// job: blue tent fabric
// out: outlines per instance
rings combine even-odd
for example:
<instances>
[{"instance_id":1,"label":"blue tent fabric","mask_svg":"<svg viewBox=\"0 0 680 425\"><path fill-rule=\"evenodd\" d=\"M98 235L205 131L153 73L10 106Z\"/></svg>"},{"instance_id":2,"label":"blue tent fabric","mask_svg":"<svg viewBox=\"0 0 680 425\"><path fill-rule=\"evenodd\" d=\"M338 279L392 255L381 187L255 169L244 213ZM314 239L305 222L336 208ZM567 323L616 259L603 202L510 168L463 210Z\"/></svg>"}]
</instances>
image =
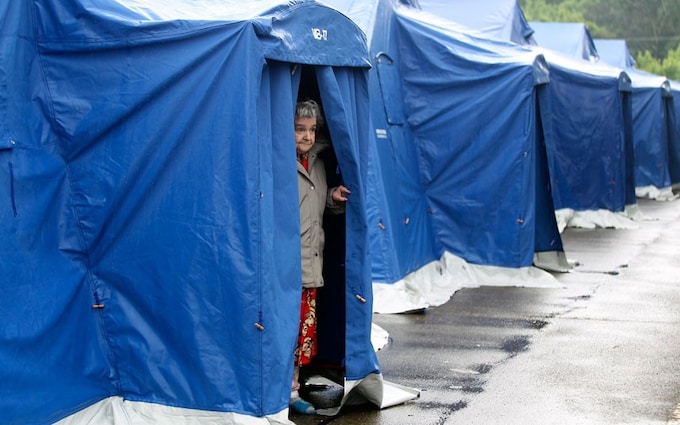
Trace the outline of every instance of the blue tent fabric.
<instances>
[{"instance_id":1,"label":"blue tent fabric","mask_svg":"<svg viewBox=\"0 0 680 425\"><path fill-rule=\"evenodd\" d=\"M379 94L372 102L373 121L381 131L376 131L376 156L372 169L377 174L373 182L379 187L385 187L383 202L371 208L374 226L369 231L376 235L371 240L376 245L373 249L373 275L375 281L384 282L395 281L402 278L407 274L438 258L440 254L434 233L428 204L423 192L419 176L419 165L412 133L407 125L407 118L403 104L403 93L398 65L388 54L382 54L375 61L375 72L371 79L372 93ZM385 119L384 124L376 119L376 115Z\"/></svg>"},{"instance_id":2,"label":"blue tent fabric","mask_svg":"<svg viewBox=\"0 0 680 425\"><path fill-rule=\"evenodd\" d=\"M560 22L542 22L530 21L529 25L534 31L533 35L537 45L559 52L588 61L596 62L599 58L598 52L593 39L588 28L582 23Z\"/></svg>"},{"instance_id":3,"label":"blue tent fabric","mask_svg":"<svg viewBox=\"0 0 680 425\"><path fill-rule=\"evenodd\" d=\"M29 2L5 2L2 7L2 62L0 66L0 138L0 164L3 235L1 270L3 325L1 332L0 357L2 364L0 398L2 418L8 423L45 423L59 419L75 407L93 402L114 392L110 379L111 367L103 349L104 341L89 307L93 304L87 282L87 270L80 248L79 230L73 210L68 207L68 200L58 195L69 191L68 175L54 142L56 136L38 108L43 94L30 83L41 76L36 59L37 51L31 26L26 24L31 9ZM38 407L52 406L39 414ZM89 388L85 395L75 388Z\"/></svg>"},{"instance_id":4,"label":"blue tent fabric","mask_svg":"<svg viewBox=\"0 0 680 425\"><path fill-rule=\"evenodd\" d=\"M367 141L369 136L367 74L369 63L364 33L342 14L312 1L299 1L282 6L270 1L249 7L235 2L121 2L39 0L5 3L0 10L2 22L0 76L0 194L3 198L0 276L3 291L0 371L0 415L6 423L50 423L109 396L186 408L240 413L260 417L287 409L299 302L299 225L292 120L299 75L288 61L314 66L323 102L344 182L353 192L346 216L347 313L345 367L348 378L357 380L380 371L370 342L371 281L366 222Z\"/></svg>"},{"instance_id":5,"label":"blue tent fabric","mask_svg":"<svg viewBox=\"0 0 680 425\"><path fill-rule=\"evenodd\" d=\"M360 102L356 99L368 100L367 77L365 71L357 75L356 71L345 68L335 68L327 66L318 69L317 75L330 131L334 142L337 146L336 153L343 171L344 182L352 192L352 202L348 203L346 217L346 241L344 268L346 276L345 299L347 303L345 312L347 319L345 323L338 323L340 336L345 332L345 346L344 361L346 378L350 380L358 380L379 370L373 347L370 342L372 318L372 303L370 255L367 229L367 200L364 192L367 186L367 169L369 126L368 102ZM356 193L361 195L354 199Z\"/></svg>"},{"instance_id":6,"label":"blue tent fabric","mask_svg":"<svg viewBox=\"0 0 680 425\"><path fill-rule=\"evenodd\" d=\"M375 282L394 282L440 257L442 248L438 243L432 225L431 212L420 181L416 149L413 139L413 133L408 125L399 62L398 46L395 32L394 3L389 0L370 2L362 2L355 0L330 0L329 4L348 15L355 22L362 23L362 28L370 40L370 51L373 67L369 76L370 114L373 129L371 149L369 159L369 195L367 208L371 249L372 275Z\"/></svg>"},{"instance_id":7,"label":"blue tent fabric","mask_svg":"<svg viewBox=\"0 0 680 425\"><path fill-rule=\"evenodd\" d=\"M630 77L633 90L632 99L633 128L635 165L635 187L654 187L658 189L665 188L676 182L671 174L675 174L675 158L673 157L677 144L675 137L673 121L675 103L670 83L665 77L655 75L638 69L634 67L634 61L630 55L625 40L607 40L597 39L596 45L603 61L612 65L623 67Z\"/></svg>"},{"instance_id":8,"label":"blue tent fabric","mask_svg":"<svg viewBox=\"0 0 680 425\"><path fill-rule=\"evenodd\" d=\"M537 44L548 49L536 48L538 53L543 53L550 68L550 83L545 90L550 94L542 100L543 128L548 134L545 142L549 145L546 152L550 163L551 187L555 209L567 208L579 211L603 209L616 212L623 210L625 205L634 204L636 198L626 195L634 192L634 183L630 172L626 173L624 149L626 138L630 136L630 116L625 114L625 103L631 89L628 76L619 70L574 59L560 51L588 59L596 58L596 52L588 30L583 24L569 24L535 23ZM464 17L483 15L484 5L469 3L458 16L459 9L452 10L456 20L465 22L473 29L491 37L493 33L485 29L484 23ZM445 13L441 9L436 9L437 14ZM584 109L584 99L588 100Z\"/></svg>"},{"instance_id":9,"label":"blue tent fabric","mask_svg":"<svg viewBox=\"0 0 680 425\"><path fill-rule=\"evenodd\" d=\"M525 107L535 104L533 74L530 67L518 67L513 64L498 67L497 62L477 63L477 76L470 78L466 67L453 61L451 52L446 49L455 39L446 39L444 31L435 31L413 19L404 18L399 20L400 29L399 36L401 70L406 88L406 105L409 111L409 123L413 129L421 167L420 172L439 240L448 250L472 263L526 266L533 262L533 232L522 230L532 225L534 200L529 198L526 203L519 204L515 201L520 194L532 193L530 174L535 160L531 139L526 137L524 128L515 125L525 123L514 114L532 109ZM476 104L503 105L505 113L498 111L493 122L483 122L469 108L474 103L459 101L467 89L477 94ZM497 79L496 87L511 77L515 78L515 93L493 91L489 82ZM416 65L426 61L437 71L425 73ZM502 248L499 241L513 241ZM526 105L516 106L519 101ZM496 152L492 156L485 153Z\"/></svg>"},{"instance_id":10,"label":"blue tent fabric","mask_svg":"<svg viewBox=\"0 0 680 425\"><path fill-rule=\"evenodd\" d=\"M669 167L669 150L671 134L669 132L669 105L672 101L672 95L669 82L666 78L645 72L632 67L626 71L631 77L633 91L632 95L633 123L635 154L635 181L636 187L647 187L651 186L659 189L669 187L671 183Z\"/></svg>"},{"instance_id":11,"label":"blue tent fabric","mask_svg":"<svg viewBox=\"0 0 680 425\"><path fill-rule=\"evenodd\" d=\"M547 159L536 154L538 140L536 88L549 80L546 63L541 56L507 41L492 40L478 33L473 36L467 28L455 22L437 17L419 8L396 4L388 0L374 2L374 6L357 9L351 0L332 0L331 4L358 22L366 22L374 71L370 74L371 114L377 156L371 158L369 173L378 188L370 201L369 216L374 281L395 282L448 251L474 264L514 267L531 266L535 251L562 252L547 180L539 184L536 175L539 161L547 169ZM485 116L499 117L492 126ZM539 198L537 191L546 192Z\"/></svg>"},{"instance_id":12,"label":"blue tent fabric","mask_svg":"<svg viewBox=\"0 0 680 425\"><path fill-rule=\"evenodd\" d=\"M537 160L537 134L527 129L537 117L536 86L546 82L545 65L541 57L505 42L483 42L479 38L462 43L453 31L447 31L444 26L434 27L429 16L425 21L415 12L403 9L398 15L400 56L410 125L414 133L420 167L420 175L432 213L438 239L444 248L472 263L513 267L531 266L536 246L536 234L546 229L536 229L535 169ZM432 71L424 73L418 64L427 63ZM480 116L494 116L494 121L484 120ZM468 71L474 65L475 73ZM553 235L550 240L560 240Z\"/></svg>"},{"instance_id":13,"label":"blue tent fabric","mask_svg":"<svg viewBox=\"0 0 680 425\"><path fill-rule=\"evenodd\" d=\"M634 190L635 186L633 173L627 165L631 159L631 130L632 126L629 101L631 94L630 77L620 69L600 61L594 42L586 26L581 23L530 22L540 52L544 52L551 69L551 82L549 86L553 111L553 122L544 123L550 135L548 139L553 193L556 209L567 209L577 211L602 211L623 212L626 205L635 204Z\"/></svg>"},{"instance_id":14,"label":"blue tent fabric","mask_svg":"<svg viewBox=\"0 0 680 425\"><path fill-rule=\"evenodd\" d=\"M597 50L600 60L605 63L625 69L634 67L636 62L629 50L626 41L621 39L594 39L595 46Z\"/></svg>"},{"instance_id":15,"label":"blue tent fabric","mask_svg":"<svg viewBox=\"0 0 680 425\"><path fill-rule=\"evenodd\" d=\"M489 38L510 41L522 45L530 45L535 44L533 36L534 30L529 24L519 4L514 0L486 0L471 2L467 0L417 0L418 7L424 11L480 32Z\"/></svg>"},{"instance_id":16,"label":"blue tent fabric","mask_svg":"<svg viewBox=\"0 0 680 425\"><path fill-rule=\"evenodd\" d=\"M680 183L680 82L669 80L671 91L673 101L669 103L669 131L670 135L669 140L669 171L671 182L674 186Z\"/></svg>"},{"instance_id":17,"label":"blue tent fabric","mask_svg":"<svg viewBox=\"0 0 680 425\"><path fill-rule=\"evenodd\" d=\"M542 49L549 64L551 79L549 88L552 116L544 120L550 161L551 186L556 209L566 208L577 211L604 210L615 212L623 211L626 205L635 204L635 198L630 196L634 189L633 176L626 167L627 155L627 144L631 143L631 118L628 105L631 89L630 78L621 70L568 57L555 52L550 52Z\"/></svg>"}]
</instances>

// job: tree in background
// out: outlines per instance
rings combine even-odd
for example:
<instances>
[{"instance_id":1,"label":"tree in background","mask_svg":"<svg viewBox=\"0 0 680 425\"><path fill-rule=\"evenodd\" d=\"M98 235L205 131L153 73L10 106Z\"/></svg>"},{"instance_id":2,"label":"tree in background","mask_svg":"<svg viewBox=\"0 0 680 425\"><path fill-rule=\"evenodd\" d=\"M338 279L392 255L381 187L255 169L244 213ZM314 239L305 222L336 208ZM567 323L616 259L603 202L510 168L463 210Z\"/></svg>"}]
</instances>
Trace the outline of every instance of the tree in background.
<instances>
[{"instance_id":1,"label":"tree in background","mask_svg":"<svg viewBox=\"0 0 680 425\"><path fill-rule=\"evenodd\" d=\"M601 26L594 20L589 18L587 11L588 5L596 0L520 0L518 2L522 8L525 15L529 21L550 22L570 22L585 23L594 38L617 38L605 27Z\"/></svg>"},{"instance_id":2,"label":"tree in background","mask_svg":"<svg viewBox=\"0 0 680 425\"><path fill-rule=\"evenodd\" d=\"M677 23L680 22L680 1L674 0L519 0L527 19L531 21L560 22L582 22L586 24L594 38L613 38L626 40L632 55L636 58L637 68L680 81L680 35Z\"/></svg>"},{"instance_id":3,"label":"tree in background","mask_svg":"<svg viewBox=\"0 0 680 425\"><path fill-rule=\"evenodd\" d=\"M664 76L675 81L680 81L680 45L676 49L670 50L665 58L661 60L656 59L649 51L646 51L637 55L636 60L636 68L641 69L654 74Z\"/></svg>"},{"instance_id":4,"label":"tree in background","mask_svg":"<svg viewBox=\"0 0 680 425\"><path fill-rule=\"evenodd\" d=\"M647 51L654 57L658 59L664 58L670 50L677 48L680 42L680 34L676 25L680 20L680 2L676 0L588 0L586 7L587 15L608 28L614 38L625 39L631 52L635 55Z\"/></svg>"}]
</instances>

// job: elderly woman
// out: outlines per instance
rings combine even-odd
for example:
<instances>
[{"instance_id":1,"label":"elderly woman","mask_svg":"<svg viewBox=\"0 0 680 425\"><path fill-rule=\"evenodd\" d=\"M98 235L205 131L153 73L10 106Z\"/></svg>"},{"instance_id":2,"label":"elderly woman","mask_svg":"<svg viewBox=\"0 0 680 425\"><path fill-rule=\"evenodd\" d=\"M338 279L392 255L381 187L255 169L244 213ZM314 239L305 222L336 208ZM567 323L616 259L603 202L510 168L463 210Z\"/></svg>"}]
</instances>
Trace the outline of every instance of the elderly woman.
<instances>
[{"instance_id":1,"label":"elderly woman","mask_svg":"<svg viewBox=\"0 0 680 425\"><path fill-rule=\"evenodd\" d=\"M343 185L328 189L325 168L322 160L317 154L326 147L316 144L316 132L323 124L323 117L319 106L313 99L296 104L294 127L297 157L297 168L299 195L302 274L302 294L299 332L295 355L294 375L290 401L291 408L300 413L311 414L315 413L314 405L299 397L299 367L310 363L317 350L316 325L316 289L324 284L322 275L323 265L324 233L322 225L325 208L339 209L344 206L350 191Z\"/></svg>"}]
</instances>

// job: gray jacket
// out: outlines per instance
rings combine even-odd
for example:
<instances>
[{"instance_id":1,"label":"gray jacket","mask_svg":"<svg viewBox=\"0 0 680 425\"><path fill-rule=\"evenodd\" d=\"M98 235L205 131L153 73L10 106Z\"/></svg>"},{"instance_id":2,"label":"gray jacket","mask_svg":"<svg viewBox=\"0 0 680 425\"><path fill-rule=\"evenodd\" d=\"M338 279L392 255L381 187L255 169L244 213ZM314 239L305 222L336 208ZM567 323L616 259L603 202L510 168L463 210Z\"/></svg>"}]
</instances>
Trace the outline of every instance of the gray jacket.
<instances>
[{"instance_id":1,"label":"gray jacket","mask_svg":"<svg viewBox=\"0 0 680 425\"><path fill-rule=\"evenodd\" d=\"M322 274L323 266L323 252L325 239L323 227L323 216L326 207L339 210L340 206L334 204L330 196L330 191L327 186L325 167L322 159L318 157L321 147L314 146L308 155L308 170L307 172L299 161L297 167L299 195L302 279L302 285L306 288L322 287L324 283Z\"/></svg>"}]
</instances>

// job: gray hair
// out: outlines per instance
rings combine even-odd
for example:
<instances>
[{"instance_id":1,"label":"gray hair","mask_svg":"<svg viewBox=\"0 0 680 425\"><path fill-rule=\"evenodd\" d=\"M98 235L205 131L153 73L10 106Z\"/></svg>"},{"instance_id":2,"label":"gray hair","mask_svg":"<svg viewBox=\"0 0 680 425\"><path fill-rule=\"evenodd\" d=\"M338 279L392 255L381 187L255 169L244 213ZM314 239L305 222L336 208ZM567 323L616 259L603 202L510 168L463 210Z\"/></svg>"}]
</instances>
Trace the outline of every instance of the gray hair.
<instances>
[{"instance_id":1,"label":"gray hair","mask_svg":"<svg viewBox=\"0 0 680 425\"><path fill-rule=\"evenodd\" d=\"M316 101L312 100L307 100L305 101L299 102L296 104L295 117L296 120L300 118L316 118L318 127L322 127L324 120L320 107Z\"/></svg>"}]
</instances>

